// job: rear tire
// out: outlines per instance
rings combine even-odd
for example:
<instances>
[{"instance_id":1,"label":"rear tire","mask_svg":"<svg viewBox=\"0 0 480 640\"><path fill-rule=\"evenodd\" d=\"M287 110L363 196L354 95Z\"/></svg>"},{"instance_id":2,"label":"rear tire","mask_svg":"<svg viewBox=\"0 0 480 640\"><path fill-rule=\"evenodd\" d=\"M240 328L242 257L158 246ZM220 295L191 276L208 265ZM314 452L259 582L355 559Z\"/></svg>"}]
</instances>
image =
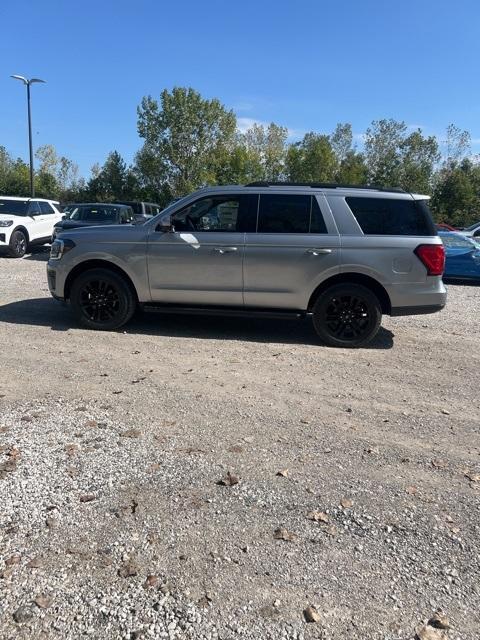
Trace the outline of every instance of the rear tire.
<instances>
[{"instance_id":1,"label":"rear tire","mask_svg":"<svg viewBox=\"0 0 480 640\"><path fill-rule=\"evenodd\" d=\"M108 269L100 269L87 270L78 276L74 281L71 288L70 297L71 306L80 323L87 328L101 330L115 330L129 321L136 309L137 303L135 295L127 281L120 275Z\"/></svg>"},{"instance_id":2,"label":"rear tire","mask_svg":"<svg viewBox=\"0 0 480 640\"><path fill-rule=\"evenodd\" d=\"M27 245L28 243L27 238L24 232L20 230L15 230L11 235L8 254L12 257L16 258L20 258L24 256L27 250Z\"/></svg>"},{"instance_id":3,"label":"rear tire","mask_svg":"<svg viewBox=\"0 0 480 640\"><path fill-rule=\"evenodd\" d=\"M313 307L313 324L316 331L323 342L329 346L354 348L364 346L372 340L379 330L382 314L380 302L374 293L363 285L352 283L346 283L332 286L320 295Z\"/></svg>"}]
</instances>

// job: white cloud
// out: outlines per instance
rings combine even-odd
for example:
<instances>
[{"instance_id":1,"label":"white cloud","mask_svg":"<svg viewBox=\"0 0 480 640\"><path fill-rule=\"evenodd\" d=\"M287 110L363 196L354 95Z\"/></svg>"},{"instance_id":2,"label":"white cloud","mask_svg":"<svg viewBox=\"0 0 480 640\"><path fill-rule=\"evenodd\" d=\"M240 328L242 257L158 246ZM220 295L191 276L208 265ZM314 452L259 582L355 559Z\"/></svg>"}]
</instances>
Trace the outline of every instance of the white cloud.
<instances>
[{"instance_id":1,"label":"white cloud","mask_svg":"<svg viewBox=\"0 0 480 640\"><path fill-rule=\"evenodd\" d=\"M270 122L248 117L237 117L237 128L240 133L244 133L249 129L255 125L266 127L269 127ZM301 129L298 129L287 127L288 135L288 140L297 140L305 135L306 131Z\"/></svg>"},{"instance_id":2,"label":"white cloud","mask_svg":"<svg viewBox=\"0 0 480 640\"><path fill-rule=\"evenodd\" d=\"M237 120L237 128L241 133L245 133L249 129L255 125L268 126L269 123L259 120L253 118L245 117L238 117Z\"/></svg>"},{"instance_id":3,"label":"white cloud","mask_svg":"<svg viewBox=\"0 0 480 640\"><path fill-rule=\"evenodd\" d=\"M239 112L251 111L255 108L254 107L253 103L246 101L242 101L233 105L233 107L232 107L234 111Z\"/></svg>"}]
</instances>

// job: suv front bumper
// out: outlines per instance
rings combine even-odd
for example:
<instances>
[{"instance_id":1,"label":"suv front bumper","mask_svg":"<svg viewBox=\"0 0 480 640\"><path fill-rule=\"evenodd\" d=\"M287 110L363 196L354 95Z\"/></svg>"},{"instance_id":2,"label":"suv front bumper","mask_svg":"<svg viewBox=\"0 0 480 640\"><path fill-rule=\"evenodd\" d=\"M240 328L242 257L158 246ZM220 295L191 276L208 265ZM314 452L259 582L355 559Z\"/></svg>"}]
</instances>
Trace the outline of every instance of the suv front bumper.
<instances>
[{"instance_id":1,"label":"suv front bumper","mask_svg":"<svg viewBox=\"0 0 480 640\"><path fill-rule=\"evenodd\" d=\"M46 267L48 287L51 295L57 300L64 301L64 288L66 277L65 270L61 268L60 261L49 260Z\"/></svg>"}]
</instances>

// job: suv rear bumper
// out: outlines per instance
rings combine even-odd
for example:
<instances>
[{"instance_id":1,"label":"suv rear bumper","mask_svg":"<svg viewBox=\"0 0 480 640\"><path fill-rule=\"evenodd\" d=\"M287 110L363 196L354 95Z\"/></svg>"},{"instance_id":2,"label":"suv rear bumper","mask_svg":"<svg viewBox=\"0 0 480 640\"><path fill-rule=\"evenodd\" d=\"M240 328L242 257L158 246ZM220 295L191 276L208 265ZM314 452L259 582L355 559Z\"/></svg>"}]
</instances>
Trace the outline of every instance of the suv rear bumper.
<instances>
[{"instance_id":1,"label":"suv rear bumper","mask_svg":"<svg viewBox=\"0 0 480 640\"><path fill-rule=\"evenodd\" d=\"M425 314L434 313L444 308L447 301L447 291L440 276L426 277L426 281L419 283L395 283L386 288L390 298L391 307L390 316L399 316Z\"/></svg>"}]
</instances>

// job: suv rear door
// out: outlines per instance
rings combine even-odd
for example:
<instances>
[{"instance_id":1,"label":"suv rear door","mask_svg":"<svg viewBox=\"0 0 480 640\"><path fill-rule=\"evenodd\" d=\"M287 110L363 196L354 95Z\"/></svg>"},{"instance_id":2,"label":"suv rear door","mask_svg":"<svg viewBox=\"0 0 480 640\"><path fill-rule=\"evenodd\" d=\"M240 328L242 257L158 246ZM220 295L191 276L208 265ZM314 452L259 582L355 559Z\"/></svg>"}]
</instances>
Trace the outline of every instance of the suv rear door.
<instances>
[{"instance_id":1,"label":"suv rear door","mask_svg":"<svg viewBox=\"0 0 480 640\"><path fill-rule=\"evenodd\" d=\"M301 192L274 192L269 189L259 195L256 231L247 233L246 238L244 266L244 301L246 306L302 310L306 308L311 295L321 281L339 272L340 254L340 239L324 196L318 193L312 194Z\"/></svg>"},{"instance_id":2,"label":"suv rear door","mask_svg":"<svg viewBox=\"0 0 480 640\"><path fill-rule=\"evenodd\" d=\"M162 232L158 224L149 235L147 257L149 282L152 301L175 304L243 306L243 279L242 270L245 236L243 224L249 208L249 195L223 194L202 196L172 215L171 221L175 227L175 232Z\"/></svg>"}]
</instances>

